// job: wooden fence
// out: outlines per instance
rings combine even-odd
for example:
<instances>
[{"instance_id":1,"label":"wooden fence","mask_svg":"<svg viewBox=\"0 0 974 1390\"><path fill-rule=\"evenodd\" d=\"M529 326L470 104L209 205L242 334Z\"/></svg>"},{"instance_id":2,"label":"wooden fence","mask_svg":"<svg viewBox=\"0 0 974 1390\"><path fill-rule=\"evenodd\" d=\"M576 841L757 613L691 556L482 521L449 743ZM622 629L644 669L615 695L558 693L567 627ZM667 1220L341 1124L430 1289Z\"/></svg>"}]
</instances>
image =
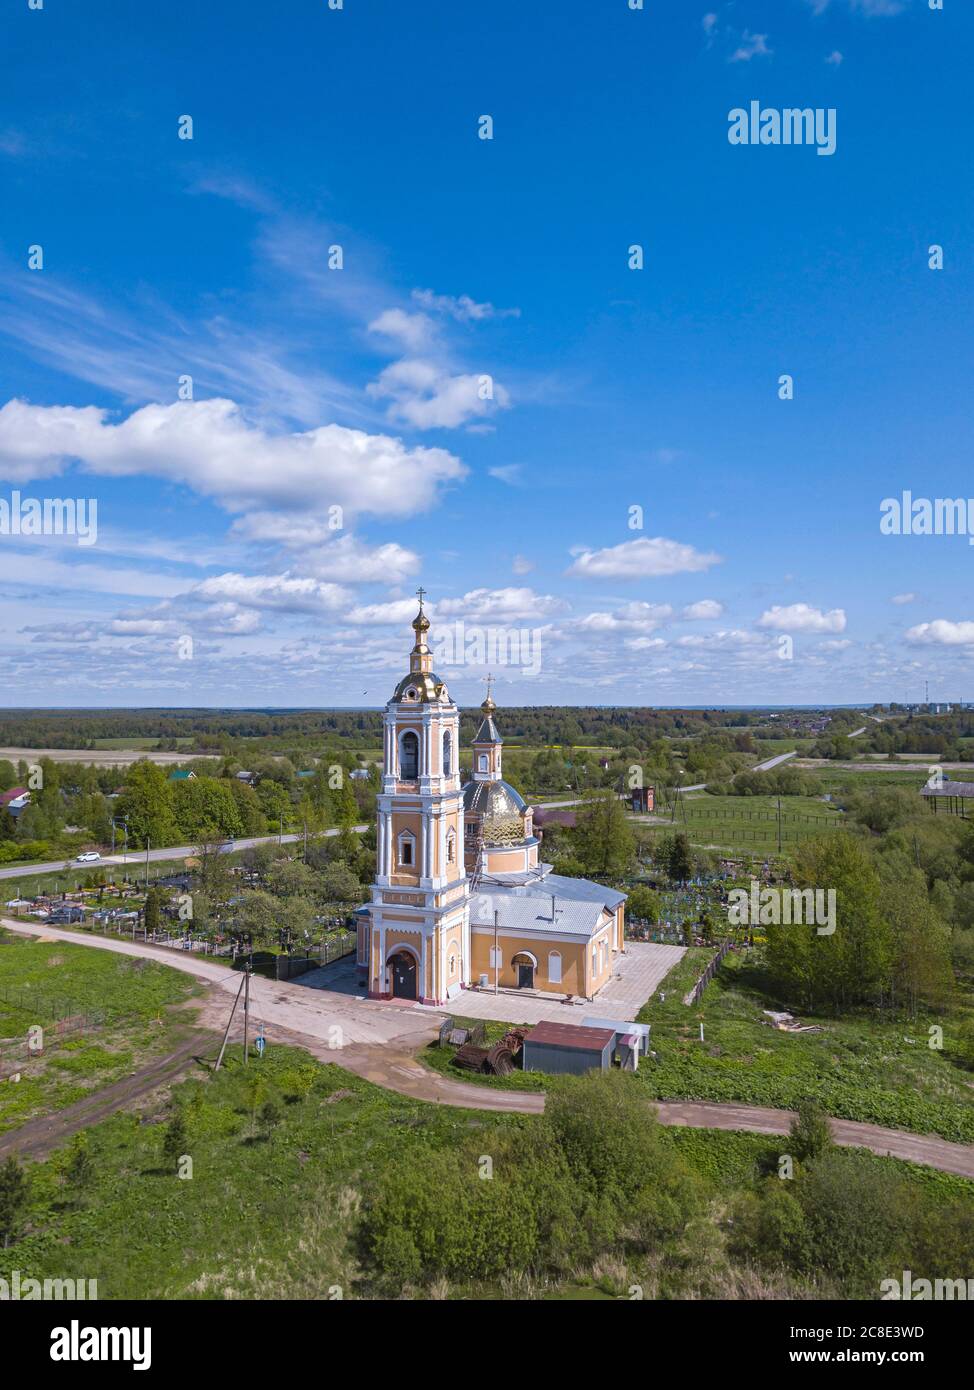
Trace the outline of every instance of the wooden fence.
<instances>
[{"instance_id":1,"label":"wooden fence","mask_svg":"<svg viewBox=\"0 0 974 1390\"><path fill-rule=\"evenodd\" d=\"M692 988L684 997L684 1005L691 1006L698 1002L705 988L715 975L727 953L732 947L732 943L724 942L720 947Z\"/></svg>"}]
</instances>

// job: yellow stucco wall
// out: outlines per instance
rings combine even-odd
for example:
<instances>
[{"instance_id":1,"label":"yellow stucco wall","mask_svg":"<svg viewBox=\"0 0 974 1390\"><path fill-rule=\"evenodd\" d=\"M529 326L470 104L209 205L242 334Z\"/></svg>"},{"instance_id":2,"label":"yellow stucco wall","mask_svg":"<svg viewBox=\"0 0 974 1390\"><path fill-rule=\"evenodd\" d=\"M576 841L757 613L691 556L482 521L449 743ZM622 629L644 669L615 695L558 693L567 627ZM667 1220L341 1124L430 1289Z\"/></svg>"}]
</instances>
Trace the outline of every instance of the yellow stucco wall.
<instances>
[{"instance_id":1,"label":"yellow stucco wall","mask_svg":"<svg viewBox=\"0 0 974 1390\"><path fill-rule=\"evenodd\" d=\"M534 989L545 992L589 996L608 975L592 986L587 973L587 942L553 938L549 940L508 935L500 932L497 937L502 960L497 984L503 988L516 988L518 981L513 959L519 952L530 953L537 961L534 982ZM489 985L494 983L495 973L490 954L494 939L492 928L481 932L474 928L472 932L472 959L471 980L476 984L481 974L487 974ZM561 955L561 981L550 980L550 956L553 951Z\"/></svg>"}]
</instances>

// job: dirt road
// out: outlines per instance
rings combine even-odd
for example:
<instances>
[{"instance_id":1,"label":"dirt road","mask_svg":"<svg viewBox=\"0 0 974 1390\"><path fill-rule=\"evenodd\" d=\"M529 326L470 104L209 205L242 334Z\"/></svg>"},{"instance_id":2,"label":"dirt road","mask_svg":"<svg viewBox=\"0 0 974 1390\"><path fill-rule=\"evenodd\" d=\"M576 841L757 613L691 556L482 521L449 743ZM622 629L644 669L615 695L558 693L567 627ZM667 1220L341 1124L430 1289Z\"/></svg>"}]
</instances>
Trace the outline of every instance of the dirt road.
<instances>
[{"instance_id":1,"label":"dirt road","mask_svg":"<svg viewBox=\"0 0 974 1390\"><path fill-rule=\"evenodd\" d=\"M258 978L252 981L253 1012L264 1022L267 1039L304 1048L320 1059L333 1062L375 1084L422 1101L472 1109L537 1114L544 1110L544 1094L501 1090L446 1077L420 1064L414 1053L436 1035L440 1017L395 1006ZM238 990L241 976L215 961L132 942L105 939L43 926L43 937L160 960L217 986L206 998L199 1022L210 1029L144 1071L77 1104L90 1110L75 1126L81 1128L164 1082L167 1062L178 1071L188 1063L194 1048L212 1055L214 1037L229 1016L230 996ZM921 1164L974 1179L974 1148L939 1138L834 1118L830 1121L836 1143ZM794 1115L789 1111L705 1101L654 1101L662 1124L786 1135ZM52 1146L42 1126L55 1133L70 1111L46 1118L0 1138L0 1156L21 1142L18 1138L38 1126L28 1142ZM1 918L3 925L29 936L39 932ZM111 1095L131 1082L137 1089L131 1094ZM242 1020L230 1036L242 1037Z\"/></svg>"},{"instance_id":2,"label":"dirt road","mask_svg":"<svg viewBox=\"0 0 974 1390\"><path fill-rule=\"evenodd\" d=\"M0 1160L13 1152L23 1158L41 1159L81 1130L97 1123L117 1111L173 1080L192 1064L196 1057L215 1055L220 1039L211 1031L199 1031L172 1051L134 1074L89 1095L72 1105L51 1115L40 1117L0 1136Z\"/></svg>"}]
</instances>

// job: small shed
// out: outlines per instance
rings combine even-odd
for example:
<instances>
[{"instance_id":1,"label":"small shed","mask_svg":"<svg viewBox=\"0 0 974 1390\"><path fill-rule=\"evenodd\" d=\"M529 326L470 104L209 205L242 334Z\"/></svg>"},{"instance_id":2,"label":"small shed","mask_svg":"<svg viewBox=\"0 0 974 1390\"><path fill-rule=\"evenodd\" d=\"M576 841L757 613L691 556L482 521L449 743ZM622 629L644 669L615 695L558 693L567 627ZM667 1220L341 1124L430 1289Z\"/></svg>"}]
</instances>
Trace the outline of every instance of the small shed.
<instances>
[{"instance_id":1,"label":"small shed","mask_svg":"<svg viewBox=\"0 0 974 1390\"><path fill-rule=\"evenodd\" d=\"M626 1021L592 1017L584 1017L581 1026L602 1029L609 1029L623 1037L636 1036L638 1054L645 1056L649 1054L650 1048L650 1025Z\"/></svg>"},{"instance_id":2,"label":"small shed","mask_svg":"<svg viewBox=\"0 0 974 1390\"><path fill-rule=\"evenodd\" d=\"M611 1066L616 1034L614 1030L542 1021L524 1039L522 1061L523 1070L545 1072L551 1074L571 1074L580 1075L590 1070L608 1071Z\"/></svg>"}]
</instances>

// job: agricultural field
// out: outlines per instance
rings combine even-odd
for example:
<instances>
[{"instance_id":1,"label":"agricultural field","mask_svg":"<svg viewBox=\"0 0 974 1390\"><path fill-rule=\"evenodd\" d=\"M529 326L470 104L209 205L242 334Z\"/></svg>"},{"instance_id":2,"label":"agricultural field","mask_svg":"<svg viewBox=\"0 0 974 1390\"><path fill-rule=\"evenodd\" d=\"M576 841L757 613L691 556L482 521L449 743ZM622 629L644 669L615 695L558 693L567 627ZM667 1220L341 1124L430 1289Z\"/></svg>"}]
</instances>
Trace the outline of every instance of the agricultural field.
<instances>
[{"instance_id":1,"label":"agricultural field","mask_svg":"<svg viewBox=\"0 0 974 1390\"><path fill-rule=\"evenodd\" d=\"M19 1069L21 1081L0 1080L0 1134L41 1114L53 1113L118 1080L173 1048L192 1032L194 1011L180 1007L191 1002L198 989L190 976L161 964L60 942L35 941L0 931L0 1077ZM44 1053L24 1063L18 1045L31 1027L38 1025L44 1029ZM83 1028L74 1026L59 1037L59 1019L79 1020L86 1015Z\"/></svg>"}]
</instances>

